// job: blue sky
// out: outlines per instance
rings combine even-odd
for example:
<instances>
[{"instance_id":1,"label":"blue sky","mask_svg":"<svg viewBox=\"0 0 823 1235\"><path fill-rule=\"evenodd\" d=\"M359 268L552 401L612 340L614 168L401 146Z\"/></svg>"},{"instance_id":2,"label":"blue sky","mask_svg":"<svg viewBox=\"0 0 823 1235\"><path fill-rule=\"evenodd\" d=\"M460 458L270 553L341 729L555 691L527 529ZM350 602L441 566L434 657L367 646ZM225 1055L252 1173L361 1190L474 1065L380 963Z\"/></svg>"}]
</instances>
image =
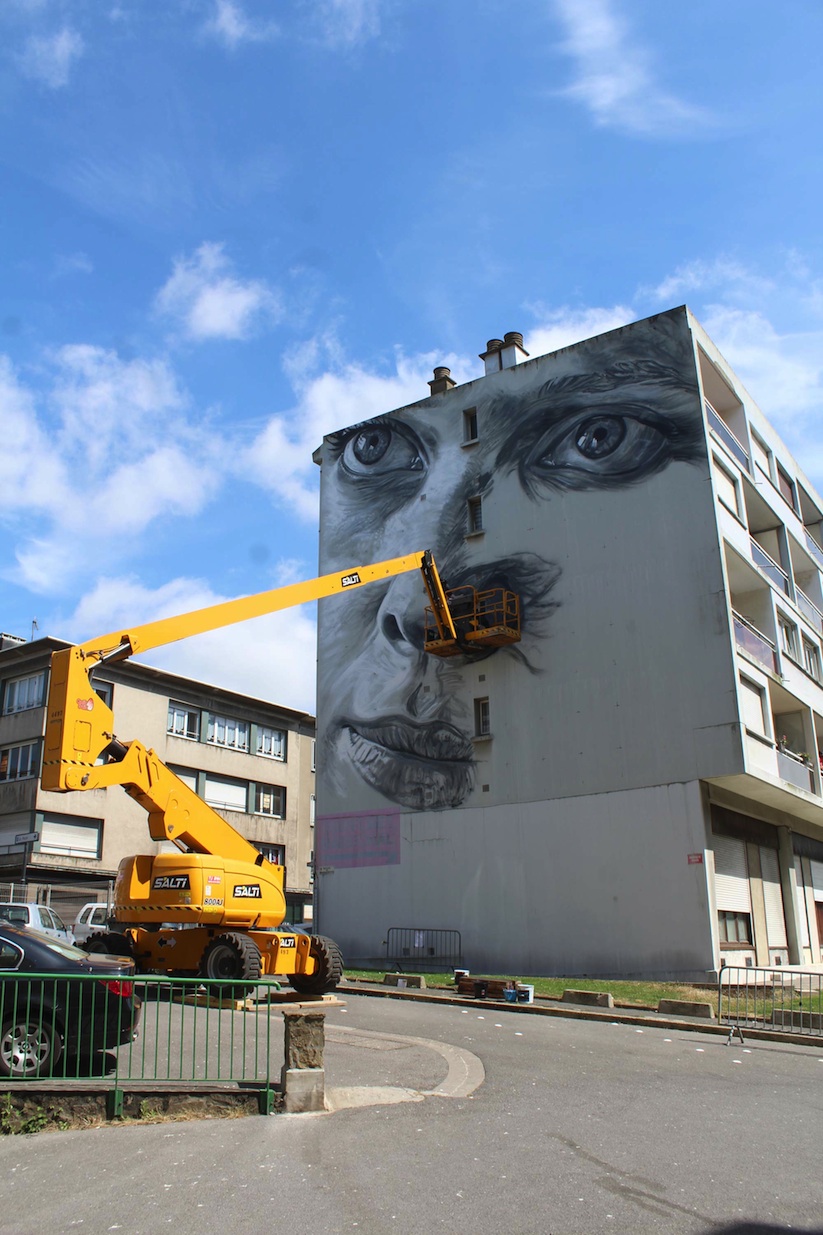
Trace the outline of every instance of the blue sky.
<instances>
[{"instance_id":1,"label":"blue sky","mask_svg":"<svg viewBox=\"0 0 823 1235\"><path fill-rule=\"evenodd\" d=\"M685 301L695 312L818 487L823 486L823 245L821 241L823 5L817 0L693 0L680 6L652 0L170 0L2 0L0 7L0 240L3 276L0 309L1 630L28 638L34 632L76 640L316 574L318 477L310 456L325 432L422 398L434 365L447 364L460 382L481 376L485 340L519 329L532 356ZM309 711L314 705L314 614L306 608L153 651L149 662Z\"/></svg>"}]
</instances>

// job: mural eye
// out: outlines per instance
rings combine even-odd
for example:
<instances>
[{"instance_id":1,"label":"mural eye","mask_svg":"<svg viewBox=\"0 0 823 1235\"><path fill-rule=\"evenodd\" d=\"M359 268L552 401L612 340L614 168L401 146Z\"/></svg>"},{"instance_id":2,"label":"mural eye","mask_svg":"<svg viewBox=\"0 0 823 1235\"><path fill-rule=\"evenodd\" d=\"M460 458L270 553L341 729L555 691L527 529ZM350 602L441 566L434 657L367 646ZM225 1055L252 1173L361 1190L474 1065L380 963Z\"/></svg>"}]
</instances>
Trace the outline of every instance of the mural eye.
<instances>
[{"instance_id":1,"label":"mural eye","mask_svg":"<svg viewBox=\"0 0 823 1235\"><path fill-rule=\"evenodd\" d=\"M399 474L421 471L425 465L422 449L412 435L392 425L378 422L356 427L338 439L339 459L343 472L353 478L377 478L391 476L399 479Z\"/></svg>"},{"instance_id":2,"label":"mural eye","mask_svg":"<svg viewBox=\"0 0 823 1235\"><path fill-rule=\"evenodd\" d=\"M598 417L587 420L577 432L576 447L585 458L596 459L606 457L619 447L625 437L626 429L623 420L617 417Z\"/></svg>"},{"instance_id":3,"label":"mural eye","mask_svg":"<svg viewBox=\"0 0 823 1235\"><path fill-rule=\"evenodd\" d=\"M544 482L554 487L573 488L595 487L601 484L631 483L664 465L671 455L671 442L666 422L647 408L623 408L619 412L607 411L565 417L539 438L520 467L525 483Z\"/></svg>"}]
</instances>

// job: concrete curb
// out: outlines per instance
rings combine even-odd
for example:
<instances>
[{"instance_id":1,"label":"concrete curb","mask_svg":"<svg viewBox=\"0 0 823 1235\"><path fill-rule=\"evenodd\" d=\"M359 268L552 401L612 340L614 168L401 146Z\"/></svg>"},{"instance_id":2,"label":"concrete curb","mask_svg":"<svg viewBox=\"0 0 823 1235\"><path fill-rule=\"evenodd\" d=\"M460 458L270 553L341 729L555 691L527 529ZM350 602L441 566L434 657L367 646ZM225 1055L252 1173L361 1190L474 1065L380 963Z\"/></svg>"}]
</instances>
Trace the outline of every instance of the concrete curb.
<instances>
[{"instance_id":1,"label":"concrete curb","mask_svg":"<svg viewBox=\"0 0 823 1235\"><path fill-rule=\"evenodd\" d=\"M466 997L456 994L387 987L381 985L367 986L361 983L347 982L336 992L344 999L350 994L470 1007L489 1007L496 1011L527 1015L628 1024L647 1027L704 1033L729 1038L731 1027L716 1020L676 1017L651 1011L630 1012L618 1007L603 1010L553 1001L551 1006L544 1002L521 1003ZM753 1040L772 1041L823 1049L823 1039L815 1036L761 1029L743 1026L744 1037Z\"/></svg>"}]
</instances>

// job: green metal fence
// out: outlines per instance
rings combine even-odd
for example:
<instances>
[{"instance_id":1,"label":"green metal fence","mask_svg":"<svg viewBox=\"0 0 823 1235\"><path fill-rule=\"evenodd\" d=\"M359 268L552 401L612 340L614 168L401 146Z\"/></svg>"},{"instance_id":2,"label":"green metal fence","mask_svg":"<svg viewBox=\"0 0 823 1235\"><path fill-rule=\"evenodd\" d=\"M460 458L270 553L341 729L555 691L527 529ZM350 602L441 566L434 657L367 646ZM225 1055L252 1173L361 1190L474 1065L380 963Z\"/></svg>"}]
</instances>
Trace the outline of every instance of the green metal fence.
<instances>
[{"instance_id":1,"label":"green metal fence","mask_svg":"<svg viewBox=\"0 0 823 1235\"><path fill-rule=\"evenodd\" d=\"M29 1081L108 1082L114 1090L129 1082L180 1083L194 1091L207 1085L224 1084L257 1089L262 1093L261 1109L270 1109L272 1087L279 1083L283 1057L283 1004L271 1003L280 986L275 979L229 984L224 980L139 976L135 981L103 980L97 975L20 974L0 980L0 1084L7 1087L25 1086Z\"/></svg>"}]
</instances>

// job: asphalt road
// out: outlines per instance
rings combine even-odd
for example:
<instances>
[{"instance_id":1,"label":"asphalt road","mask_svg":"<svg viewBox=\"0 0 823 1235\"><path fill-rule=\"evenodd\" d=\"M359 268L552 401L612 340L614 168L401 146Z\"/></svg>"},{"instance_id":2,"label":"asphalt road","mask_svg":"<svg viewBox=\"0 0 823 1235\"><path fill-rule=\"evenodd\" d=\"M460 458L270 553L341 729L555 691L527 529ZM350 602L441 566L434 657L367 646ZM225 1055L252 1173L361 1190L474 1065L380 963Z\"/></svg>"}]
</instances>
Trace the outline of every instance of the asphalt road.
<instances>
[{"instance_id":1,"label":"asphalt road","mask_svg":"<svg viewBox=\"0 0 823 1235\"><path fill-rule=\"evenodd\" d=\"M477 1004L467 1008L358 997L328 1012L327 1079L331 1094L393 1087L382 1104L347 1106L327 1114L117 1127L1 1139L0 1144L0 1230L6 1235L121 1232L142 1235L175 1229L182 1233L269 1232L280 1225L312 1235L418 1235L443 1230L455 1235L592 1235L602 1232L663 1233L788 1230L823 1231L823 1187L820 1165L823 1124L823 1043L820 1048L757 1042L727 1046L723 1037L684 1031L532 1016ZM459 1075L458 1060L466 1061L465 1082L451 1086L451 1097L420 1096Z\"/></svg>"}]
</instances>

